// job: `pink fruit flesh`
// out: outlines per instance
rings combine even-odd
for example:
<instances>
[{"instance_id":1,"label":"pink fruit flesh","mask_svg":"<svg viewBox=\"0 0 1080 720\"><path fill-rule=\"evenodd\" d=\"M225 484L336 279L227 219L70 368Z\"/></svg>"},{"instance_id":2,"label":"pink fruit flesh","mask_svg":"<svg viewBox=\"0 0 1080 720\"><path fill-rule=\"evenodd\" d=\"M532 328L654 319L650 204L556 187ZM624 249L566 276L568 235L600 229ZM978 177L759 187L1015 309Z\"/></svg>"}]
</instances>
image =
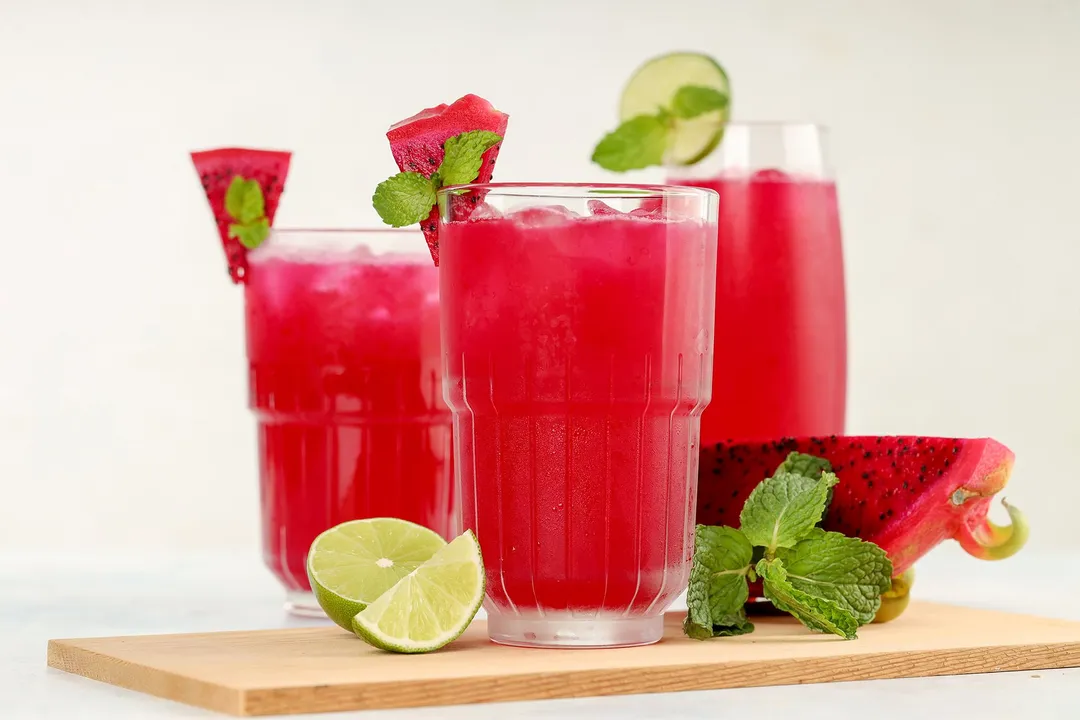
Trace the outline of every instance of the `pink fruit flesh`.
<instances>
[{"instance_id":1,"label":"pink fruit flesh","mask_svg":"<svg viewBox=\"0 0 1080 720\"><path fill-rule=\"evenodd\" d=\"M509 116L497 111L487 100L471 94L466 95L449 105L440 105L426 109L407 119L392 125L387 134L393 156L400 170L404 172L419 172L428 177L437 170L444 156L444 143L449 138L470 130L489 130L504 138ZM438 207L434 207L429 217L420 223L434 262L438 266ZM489 183L501 143L489 149L484 155L475 183ZM469 195L478 204L484 199L479 192Z\"/></svg>"},{"instance_id":2,"label":"pink fruit flesh","mask_svg":"<svg viewBox=\"0 0 1080 720\"><path fill-rule=\"evenodd\" d=\"M289 169L291 158L291 152L238 148L222 148L191 153L191 157L215 219L227 261L229 273L234 283L242 283L247 271L247 250L237 239L229 237L229 227L235 220L225 211L225 195L230 184L237 175L257 181L262 189L266 216L272 226Z\"/></svg>"},{"instance_id":3,"label":"pink fruit flesh","mask_svg":"<svg viewBox=\"0 0 1080 720\"><path fill-rule=\"evenodd\" d=\"M992 497L1007 485L1015 456L1007 447L992 439L905 437L835 437L786 439L761 443L720 443L701 452L697 523L738 526L741 509L752 488L771 475L792 450L829 459L839 480L822 527L879 544L885 550L894 564L894 574L903 573L916 561L947 538L956 539L969 554L986 560L1005 559L1020 550L1027 538L1027 526L1021 513L1006 503L1013 525L999 527L987 519Z\"/></svg>"}]
</instances>

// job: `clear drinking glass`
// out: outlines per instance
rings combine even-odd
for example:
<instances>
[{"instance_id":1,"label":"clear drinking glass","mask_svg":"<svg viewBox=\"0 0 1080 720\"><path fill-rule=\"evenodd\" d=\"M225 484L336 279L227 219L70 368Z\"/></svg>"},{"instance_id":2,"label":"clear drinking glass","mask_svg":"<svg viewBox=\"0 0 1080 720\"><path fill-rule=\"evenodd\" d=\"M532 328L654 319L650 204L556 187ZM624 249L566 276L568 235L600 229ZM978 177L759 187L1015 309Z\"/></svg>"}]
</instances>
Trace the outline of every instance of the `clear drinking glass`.
<instances>
[{"instance_id":1,"label":"clear drinking glass","mask_svg":"<svg viewBox=\"0 0 1080 720\"><path fill-rule=\"evenodd\" d=\"M843 434L845 421L847 366L845 288L836 184L828 160L825 129L811 124L763 123L728 123L720 146L697 166L668 168L668 183L713 189L720 194L714 335L724 349L714 355L713 402L702 416L701 439L706 446L729 439L774 439L786 436Z\"/></svg>"},{"instance_id":2,"label":"clear drinking glass","mask_svg":"<svg viewBox=\"0 0 1080 720\"><path fill-rule=\"evenodd\" d=\"M477 533L486 565L488 629L492 640L510 645L588 647L649 644L662 638L664 611L686 587L692 553L700 416L711 395L717 195L710 190L657 186L489 184L445 189L439 193L444 385L454 420L455 462L461 489L464 526Z\"/></svg>"},{"instance_id":3,"label":"clear drinking glass","mask_svg":"<svg viewBox=\"0 0 1080 720\"><path fill-rule=\"evenodd\" d=\"M442 398L438 318L438 275L419 230L275 230L264 244L250 253L245 298L251 406L258 423L264 561L287 589L287 608L298 614L322 614L310 591L305 560L311 543L319 533L341 522L364 517L392 516L420 523L451 539L457 533L456 498L452 480L450 413Z\"/></svg>"}]
</instances>

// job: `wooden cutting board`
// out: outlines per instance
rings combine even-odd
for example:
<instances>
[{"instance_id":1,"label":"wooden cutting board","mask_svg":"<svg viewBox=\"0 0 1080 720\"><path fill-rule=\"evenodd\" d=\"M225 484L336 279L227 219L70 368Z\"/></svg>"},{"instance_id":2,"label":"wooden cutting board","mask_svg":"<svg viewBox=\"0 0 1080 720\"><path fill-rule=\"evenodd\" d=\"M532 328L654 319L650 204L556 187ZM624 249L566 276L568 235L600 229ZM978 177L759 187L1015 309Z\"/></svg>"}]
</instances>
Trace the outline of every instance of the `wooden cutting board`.
<instances>
[{"instance_id":1,"label":"wooden cutting board","mask_svg":"<svg viewBox=\"0 0 1080 720\"><path fill-rule=\"evenodd\" d=\"M661 692L1074 667L1080 667L1080 623L926 603L914 603L897 622L864 627L855 642L809 632L788 618L756 618L757 631L751 635L702 642L686 639L681 632L682 613L669 613L663 642L647 647L604 650L537 650L503 647L488 642L484 622L477 622L461 639L439 652L415 657L378 652L337 627L60 640L49 641L49 666L122 687L234 715L266 715Z\"/></svg>"}]
</instances>

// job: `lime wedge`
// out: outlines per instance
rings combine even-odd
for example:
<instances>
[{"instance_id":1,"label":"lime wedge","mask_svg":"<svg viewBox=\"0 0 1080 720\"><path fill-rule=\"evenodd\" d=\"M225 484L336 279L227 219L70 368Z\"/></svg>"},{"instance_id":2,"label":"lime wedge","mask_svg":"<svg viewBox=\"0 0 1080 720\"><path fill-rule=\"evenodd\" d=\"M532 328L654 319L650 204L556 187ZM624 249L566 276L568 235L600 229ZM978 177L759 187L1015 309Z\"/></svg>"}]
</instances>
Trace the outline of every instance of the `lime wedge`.
<instances>
[{"instance_id":1,"label":"lime wedge","mask_svg":"<svg viewBox=\"0 0 1080 720\"><path fill-rule=\"evenodd\" d=\"M730 84L724 69L709 56L699 53L680 52L668 54L651 59L637 69L625 87L620 102L620 122L644 114L655 115L659 109L670 109L673 97L679 88L688 85L703 86L723 92L730 98ZM677 120L668 153L667 161L682 165L690 165L703 159L721 142L724 126L730 117L730 101L725 109L687 120Z\"/></svg>"},{"instance_id":2,"label":"lime wedge","mask_svg":"<svg viewBox=\"0 0 1080 720\"><path fill-rule=\"evenodd\" d=\"M442 537L428 528L403 520L391 518L374 518L344 522L322 533L313 542L307 558L307 571L314 595L327 616L340 626L352 632L351 620L356 614L428 560L446 545Z\"/></svg>"},{"instance_id":3,"label":"lime wedge","mask_svg":"<svg viewBox=\"0 0 1080 720\"><path fill-rule=\"evenodd\" d=\"M405 653L420 653L439 649L459 637L469 625L482 603L485 589L485 574L478 542L472 531L467 531L440 550L429 560L407 576L354 617L352 623L354 632L370 644L384 650Z\"/></svg>"}]
</instances>

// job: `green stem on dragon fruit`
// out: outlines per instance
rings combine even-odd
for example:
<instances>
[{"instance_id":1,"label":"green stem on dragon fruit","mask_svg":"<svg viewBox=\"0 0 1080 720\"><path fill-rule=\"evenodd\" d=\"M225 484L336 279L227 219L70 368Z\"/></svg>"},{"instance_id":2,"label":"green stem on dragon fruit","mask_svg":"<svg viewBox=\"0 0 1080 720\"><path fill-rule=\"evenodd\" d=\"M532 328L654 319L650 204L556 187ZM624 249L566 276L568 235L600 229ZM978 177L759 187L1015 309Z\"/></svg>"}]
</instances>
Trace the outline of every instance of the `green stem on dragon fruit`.
<instances>
[{"instance_id":1,"label":"green stem on dragon fruit","mask_svg":"<svg viewBox=\"0 0 1080 720\"><path fill-rule=\"evenodd\" d=\"M1030 528L1026 518L1019 509L1002 499L1002 504L1006 509L1010 518L1010 525L1004 526L998 525L985 516L973 527L966 525L960 529L957 539L961 546L968 554L983 560L994 561L1006 559L1013 556L1024 547L1029 537Z\"/></svg>"}]
</instances>

